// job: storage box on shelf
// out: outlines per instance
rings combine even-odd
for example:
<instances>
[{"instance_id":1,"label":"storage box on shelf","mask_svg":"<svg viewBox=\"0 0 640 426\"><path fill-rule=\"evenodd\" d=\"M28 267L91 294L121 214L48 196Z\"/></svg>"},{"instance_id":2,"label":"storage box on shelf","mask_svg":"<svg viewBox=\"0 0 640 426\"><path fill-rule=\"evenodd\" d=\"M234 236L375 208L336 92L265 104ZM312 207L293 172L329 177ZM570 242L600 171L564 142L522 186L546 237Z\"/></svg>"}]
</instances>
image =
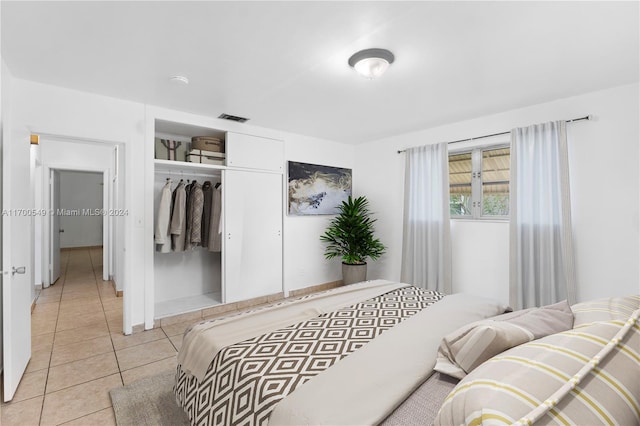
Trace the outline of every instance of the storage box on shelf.
<instances>
[{"instance_id":1,"label":"storage box on shelf","mask_svg":"<svg viewBox=\"0 0 640 426\"><path fill-rule=\"evenodd\" d=\"M215 137L203 136L194 136L191 140L191 149L195 149L205 151L221 153L225 152L224 140Z\"/></svg>"},{"instance_id":2,"label":"storage box on shelf","mask_svg":"<svg viewBox=\"0 0 640 426\"><path fill-rule=\"evenodd\" d=\"M205 164L224 165L225 161L225 154L220 152L216 152L197 149L191 149L187 155L187 160L188 162Z\"/></svg>"}]
</instances>

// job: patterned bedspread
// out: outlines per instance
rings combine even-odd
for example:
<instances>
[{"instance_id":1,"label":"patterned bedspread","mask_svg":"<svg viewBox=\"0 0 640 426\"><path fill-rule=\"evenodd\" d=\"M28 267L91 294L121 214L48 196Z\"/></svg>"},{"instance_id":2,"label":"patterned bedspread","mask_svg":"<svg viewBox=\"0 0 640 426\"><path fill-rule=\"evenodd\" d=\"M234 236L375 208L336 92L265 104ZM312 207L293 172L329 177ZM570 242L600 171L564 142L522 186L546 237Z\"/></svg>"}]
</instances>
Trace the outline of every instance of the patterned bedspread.
<instances>
[{"instance_id":1,"label":"patterned bedspread","mask_svg":"<svg viewBox=\"0 0 640 426\"><path fill-rule=\"evenodd\" d=\"M185 374L178 365L175 393L177 401L184 409L193 425L263 425L267 423L270 414L276 404L294 390L338 361L365 345L377 336L444 297L441 293L409 286L392 291L371 299L226 347L216 355L200 384L195 377Z\"/></svg>"}]
</instances>

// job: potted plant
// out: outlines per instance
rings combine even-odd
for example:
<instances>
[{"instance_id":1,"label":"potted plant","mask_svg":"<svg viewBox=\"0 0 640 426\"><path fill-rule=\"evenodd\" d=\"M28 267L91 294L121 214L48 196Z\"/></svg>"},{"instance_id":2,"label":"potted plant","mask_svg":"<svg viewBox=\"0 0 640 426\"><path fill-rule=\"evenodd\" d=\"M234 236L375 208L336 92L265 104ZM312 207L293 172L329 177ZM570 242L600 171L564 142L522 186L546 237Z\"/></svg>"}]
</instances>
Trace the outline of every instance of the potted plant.
<instances>
[{"instance_id":1,"label":"potted plant","mask_svg":"<svg viewBox=\"0 0 640 426\"><path fill-rule=\"evenodd\" d=\"M339 213L330 223L324 234L319 238L328 245L325 250L325 258L330 259L341 256L342 261L343 283L350 284L366 280L367 257L376 261L385 251L385 246L374 235L374 224L377 220L371 218L368 206L368 200L363 196L354 199L350 196L338 207Z\"/></svg>"}]
</instances>

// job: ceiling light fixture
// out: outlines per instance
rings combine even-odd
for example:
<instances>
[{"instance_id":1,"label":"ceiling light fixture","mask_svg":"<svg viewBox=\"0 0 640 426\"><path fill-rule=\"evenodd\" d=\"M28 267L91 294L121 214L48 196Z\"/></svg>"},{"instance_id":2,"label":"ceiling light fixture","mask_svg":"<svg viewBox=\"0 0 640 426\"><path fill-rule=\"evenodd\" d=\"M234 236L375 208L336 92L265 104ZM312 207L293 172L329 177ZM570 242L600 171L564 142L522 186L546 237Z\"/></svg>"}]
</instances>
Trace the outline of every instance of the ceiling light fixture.
<instances>
[{"instance_id":1,"label":"ceiling light fixture","mask_svg":"<svg viewBox=\"0 0 640 426\"><path fill-rule=\"evenodd\" d=\"M180 85L188 85L189 83L189 79L186 77L182 75L177 75L169 78L170 82Z\"/></svg>"},{"instance_id":2,"label":"ceiling light fixture","mask_svg":"<svg viewBox=\"0 0 640 426\"><path fill-rule=\"evenodd\" d=\"M359 51L352 55L348 60L348 64L356 70L361 75L366 78L371 79L381 76L395 59L393 53L386 49L374 48Z\"/></svg>"}]
</instances>

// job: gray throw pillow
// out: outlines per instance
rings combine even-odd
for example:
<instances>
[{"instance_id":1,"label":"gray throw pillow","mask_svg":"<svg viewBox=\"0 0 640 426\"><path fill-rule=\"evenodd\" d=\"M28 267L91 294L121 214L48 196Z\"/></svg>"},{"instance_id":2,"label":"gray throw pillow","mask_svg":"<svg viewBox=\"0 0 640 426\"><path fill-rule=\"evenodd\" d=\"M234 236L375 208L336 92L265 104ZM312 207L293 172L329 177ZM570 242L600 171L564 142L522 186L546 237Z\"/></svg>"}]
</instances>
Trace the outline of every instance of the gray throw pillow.
<instances>
[{"instance_id":1,"label":"gray throw pillow","mask_svg":"<svg viewBox=\"0 0 640 426\"><path fill-rule=\"evenodd\" d=\"M468 324L443 338L438 351L435 370L453 377L460 379L485 361L506 350L519 345L542 337L571 329L573 325L573 314L566 300L558 303L538 308L532 308L508 313L487 319Z\"/></svg>"}]
</instances>

